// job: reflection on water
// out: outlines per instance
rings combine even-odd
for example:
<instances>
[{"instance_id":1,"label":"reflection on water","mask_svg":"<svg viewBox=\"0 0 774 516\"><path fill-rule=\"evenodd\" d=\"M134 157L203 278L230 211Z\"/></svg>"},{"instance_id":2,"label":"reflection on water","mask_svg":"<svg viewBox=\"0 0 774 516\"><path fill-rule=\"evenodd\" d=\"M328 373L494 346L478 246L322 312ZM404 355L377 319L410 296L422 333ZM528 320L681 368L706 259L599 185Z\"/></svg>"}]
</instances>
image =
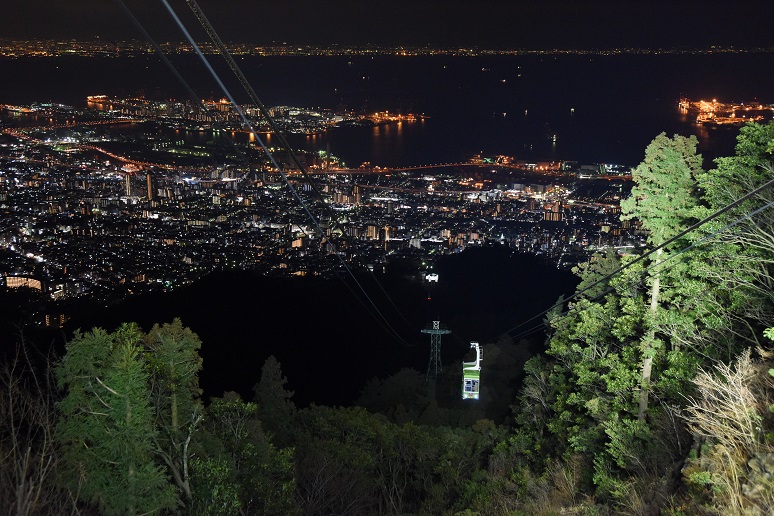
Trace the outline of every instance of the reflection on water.
<instances>
[{"instance_id":1,"label":"reflection on water","mask_svg":"<svg viewBox=\"0 0 774 516\"><path fill-rule=\"evenodd\" d=\"M694 130L697 138L702 146L709 147L709 142L710 136L708 126L701 124L695 123L696 126Z\"/></svg>"},{"instance_id":2,"label":"reflection on water","mask_svg":"<svg viewBox=\"0 0 774 516\"><path fill-rule=\"evenodd\" d=\"M510 70L514 60L504 59L441 62L437 59L393 62L387 59L357 63L375 77L396 77L384 91L360 90L362 81L347 82L347 71L339 70L328 79L335 81L339 97L317 99L320 87L298 93L299 98L331 106L342 103L357 107L366 105L399 110L399 104L430 116L416 121L374 126L352 126L337 128L321 134L288 134L287 139L294 148L309 152L328 151L354 168L367 161L380 166L408 166L439 162L465 161L477 153L510 155L523 160L575 160L585 163L606 162L633 165L642 160L645 147L658 133L694 135L699 139L699 149L707 159L732 153L739 127L710 127L696 124L694 115L678 108L679 95L670 84L660 81L631 81L620 84L602 83L592 92L578 90L576 84L602 76L613 67L623 75L636 73L648 77L671 76L685 64L668 58L646 61L633 57L590 63L565 57L555 63L521 59L520 66L534 68L532 77L544 79L491 84L479 73L467 73L469 67L480 71L482 62L493 70ZM727 74L722 89L716 71L719 58L696 58L696 67L703 72L680 89L700 95L708 83L725 97L751 97L770 86L765 81L749 91L730 80L737 75ZM246 132L174 131L169 137L195 145L223 142L224 137L255 146L256 138ZM579 81L545 81L559 68L571 70ZM729 66L749 61L756 63L770 62L770 57L740 58L728 59ZM277 103L285 101L287 92L281 88L267 101ZM276 137L262 133L258 136L270 147L277 144ZM425 75L408 73L418 67L426 71ZM306 66L314 67L323 61L309 60ZM135 61L121 61L129 68ZM88 107L111 108L93 103ZM426 77L417 84L417 76ZM327 71L332 61L325 61Z\"/></svg>"},{"instance_id":3,"label":"reflection on water","mask_svg":"<svg viewBox=\"0 0 774 516\"><path fill-rule=\"evenodd\" d=\"M771 54L690 56L691 74L686 76L686 56L625 56L597 60L568 56L548 60L542 57L406 58L244 59L246 71L261 69L260 95L267 105L338 106L364 111L385 110L424 113L432 118L396 125L339 128L320 135L287 135L292 146L309 151L328 150L352 166L368 161L379 166L406 166L438 162L464 161L476 153L511 155L524 160L567 159L586 163L605 162L635 164L642 160L645 147L658 133L696 135L705 158L731 154L739 127L708 127L695 124L691 114L677 111L680 96L733 99L761 97L774 90L774 75L762 75L750 82L749 70L771 69L774 58ZM166 98L184 98L185 92L162 66L147 72L156 61L144 58L108 59L64 59L24 60L3 62L4 76L26 78L4 84L3 103L28 104L46 98L80 107L95 92L127 98L147 89L149 76ZM182 57L180 65L196 91L215 91L208 81L199 80L199 61ZM197 144L229 138L231 134L170 132L170 136ZM285 72L291 60L301 74L317 78L314 82L296 84L289 90ZM50 84L65 73L73 77L90 77L89 81L61 81L53 94ZM234 140L256 143L249 134L236 132ZM259 135L270 145L276 145L276 136ZM492 70L492 74L480 74L482 66ZM492 76L508 79L507 83L491 80ZM365 85L361 76L372 77ZM548 137L557 134L556 143ZM593 88L578 87L593 83Z\"/></svg>"}]
</instances>

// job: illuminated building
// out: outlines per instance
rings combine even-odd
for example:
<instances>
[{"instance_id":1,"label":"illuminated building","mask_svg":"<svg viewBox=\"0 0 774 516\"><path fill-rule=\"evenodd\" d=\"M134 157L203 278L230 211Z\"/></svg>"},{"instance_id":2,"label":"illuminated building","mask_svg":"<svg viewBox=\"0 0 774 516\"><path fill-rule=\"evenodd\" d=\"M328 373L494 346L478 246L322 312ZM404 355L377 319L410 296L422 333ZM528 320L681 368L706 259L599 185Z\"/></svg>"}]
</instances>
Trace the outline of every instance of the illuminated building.
<instances>
[{"instance_id":1,"label":"illuminated building","mask_svg":"<svg viewBox=\"0 0 774 516\"><path fill-rule=\"evenodd\" d=\"M546 207L544 214L544 221L561 222L563 219L563 209L561 200L556 202Z\"/></svg>"},{"instance_id":2,"label":"illuminated building","mask_svg":"<svg viewBox=\"0 0 774 516\"><path fill-rule=\"evenodd\" d=\"M146 176L147 190L147 197L149 200L153 200L156 198L153 175L149 172Z\"/></svg>"},{"instance_id":3,"label":"illuminated building","mask_svg":"<svg viewBox=\"0 0 774 516\"><path fill-rule=\"evenodd\" d=\"M20 288L25 287L34 289L42 291L42 285L41 281L33 278L21 276L9 276L5 278L6 282L6 286L9 288Z\"/></svg>"}]
</instances>

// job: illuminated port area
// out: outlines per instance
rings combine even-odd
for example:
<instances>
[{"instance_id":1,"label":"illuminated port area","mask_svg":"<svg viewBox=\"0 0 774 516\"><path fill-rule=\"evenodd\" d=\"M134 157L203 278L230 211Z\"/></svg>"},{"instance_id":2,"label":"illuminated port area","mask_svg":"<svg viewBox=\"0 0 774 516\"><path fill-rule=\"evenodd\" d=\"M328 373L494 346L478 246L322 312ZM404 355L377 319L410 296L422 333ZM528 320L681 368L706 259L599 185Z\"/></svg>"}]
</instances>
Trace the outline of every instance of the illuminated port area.
<instances>
[{"instance_id":1,"label":"illuminated port area","mask_svg":"<svg viewBox=\"0 0 774 516\"><path fill-rule=\"evenodd\" d=\"M696 123L708 125L740 125L750 122L758 122L771 119L774 112L774 105L766 104L756 101L735 103L731 102L721 102L716 99L695 101L685 98L680 99L679 108L682 113L696 116Z\"/></svg>"},{"instance_id":2,"label":"illuminated port area","mask_svg":"<svg viewBox=\"0 0 774 516\"><path fill-rule=\"evenodd\" d=\"M121 99L108 97L104 95L95 95L87 97L87 108L102 111L110 117L126 117L153 120L178 129L198 130L219 129L223 130L244 131L243 121L238 113L234 112L228 99L221 99L217 101L203 101L201 106L189 101L157 101L140 98ZM284 133L307 134L320 134L338 126L357 125L381 125L394 123L411 122L427 118L424 114L379 112L369 113L359 113L351 110L343 111L285 106L276 106L267 110L277 127ZM239 107L253 128L260 132L266 133L271 129L267 120L262 116L258 107L253 105L245 105Z\"/></svg>"},{"instance_id":3,"label":"illuminated port area","mask_svg":"<svg viewBox=\"0 0 774 516\"><path fill-rule=\"evenodd\" d=\"M619 199L626 196L631 183L623 166L561 162L530 162L511 156L474 156L462 163L418 164L412 167L392 168L369 163L350 166L325 151L297 152L297 159L308 172L312 184L304 180L287 152L270 149L297 194L292 194L271 160L249 134L233 137L229 129L220 143L192 145L176 139L183 126L195 126L214 138L216 119L201 119L207 113L173 101L163 105L134 99L90 98L86 110L55 104L2 107L0 146L0 248L2 281L8 286L32 286L57 299L87 295L107 300L143 292L165 290L187 284L213 270L232 268L255 270L270 275L330 275L340 266L336 253L352 267L379 270L395 257L428 264L437 257L475 246L500 245L518 252L540 255L563 268L585 260L591 251L611 247L624 249L640 241L639 229L619 220ZM296 113L310 113L304 108L272 107L279 123L291 123ZM383 112L375 118L357 116L352 119L381 123L411 123L409 119ZM300 196L321 225L314 225L294 195ZM324 202L313 194L314 188L322 194Z\"/></svg>"}]
</instances>

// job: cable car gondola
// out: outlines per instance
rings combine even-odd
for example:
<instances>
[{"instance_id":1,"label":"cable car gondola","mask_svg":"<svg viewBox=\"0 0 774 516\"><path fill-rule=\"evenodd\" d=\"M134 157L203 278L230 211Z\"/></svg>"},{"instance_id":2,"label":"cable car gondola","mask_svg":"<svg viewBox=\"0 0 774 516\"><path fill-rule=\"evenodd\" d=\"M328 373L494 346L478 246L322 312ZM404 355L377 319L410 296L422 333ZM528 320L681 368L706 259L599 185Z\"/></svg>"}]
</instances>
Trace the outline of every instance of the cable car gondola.
<instances>
[{"instance_id":1,"label":"cable car gondola","mask_svg":"<svg viewBox=\"0 0 774 516\"><path fill-rule=\"evenodd\" d=\"M480 378L481 364L483 351L480 347L478 342L471 342L470 347L475 349L476 357L474 362L463 362L463 369L462 399L479 399L480 385Z\"/></svg>"}]
</instances>

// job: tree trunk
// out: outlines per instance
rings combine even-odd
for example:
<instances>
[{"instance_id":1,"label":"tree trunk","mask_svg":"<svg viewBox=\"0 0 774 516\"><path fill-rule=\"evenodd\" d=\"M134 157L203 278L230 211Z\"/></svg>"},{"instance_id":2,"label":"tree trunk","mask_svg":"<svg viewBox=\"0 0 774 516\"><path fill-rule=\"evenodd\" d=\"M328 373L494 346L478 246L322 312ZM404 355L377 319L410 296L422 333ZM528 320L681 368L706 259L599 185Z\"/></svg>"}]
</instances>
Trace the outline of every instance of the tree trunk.
<instances>
[{"instance_id":1,"label":"tree trunk","mask_svg":"<svg viewBox=\"0 0 774 516\"><path fill-rule=\"evenodd\" d=\"M638 420L644 420L648 405L649 388L652 365L652 357L645 357L643 360L640 394L639 407Z\"/></svg>"},{"instance_id":2,"label":"tree trunk","mask_svg":"<svg viewBox=\"0 0 774 516\"><path fill-rule=\"evenodd\" d=\"M660 283L660 273L657 271L654 276L653 282L651 287L650 312L651 317L650 328L645 339L644 354L647 355L643 358L640 394L638 420L643 421L648 408L649 400L649 388L650 384L654 349L653 344L655 339L654 320L657 312ZM656 253L656 258L654 262L656 268L661 261L661 256L664 250L660 249Z\"/></svg>"}]
</instances>

